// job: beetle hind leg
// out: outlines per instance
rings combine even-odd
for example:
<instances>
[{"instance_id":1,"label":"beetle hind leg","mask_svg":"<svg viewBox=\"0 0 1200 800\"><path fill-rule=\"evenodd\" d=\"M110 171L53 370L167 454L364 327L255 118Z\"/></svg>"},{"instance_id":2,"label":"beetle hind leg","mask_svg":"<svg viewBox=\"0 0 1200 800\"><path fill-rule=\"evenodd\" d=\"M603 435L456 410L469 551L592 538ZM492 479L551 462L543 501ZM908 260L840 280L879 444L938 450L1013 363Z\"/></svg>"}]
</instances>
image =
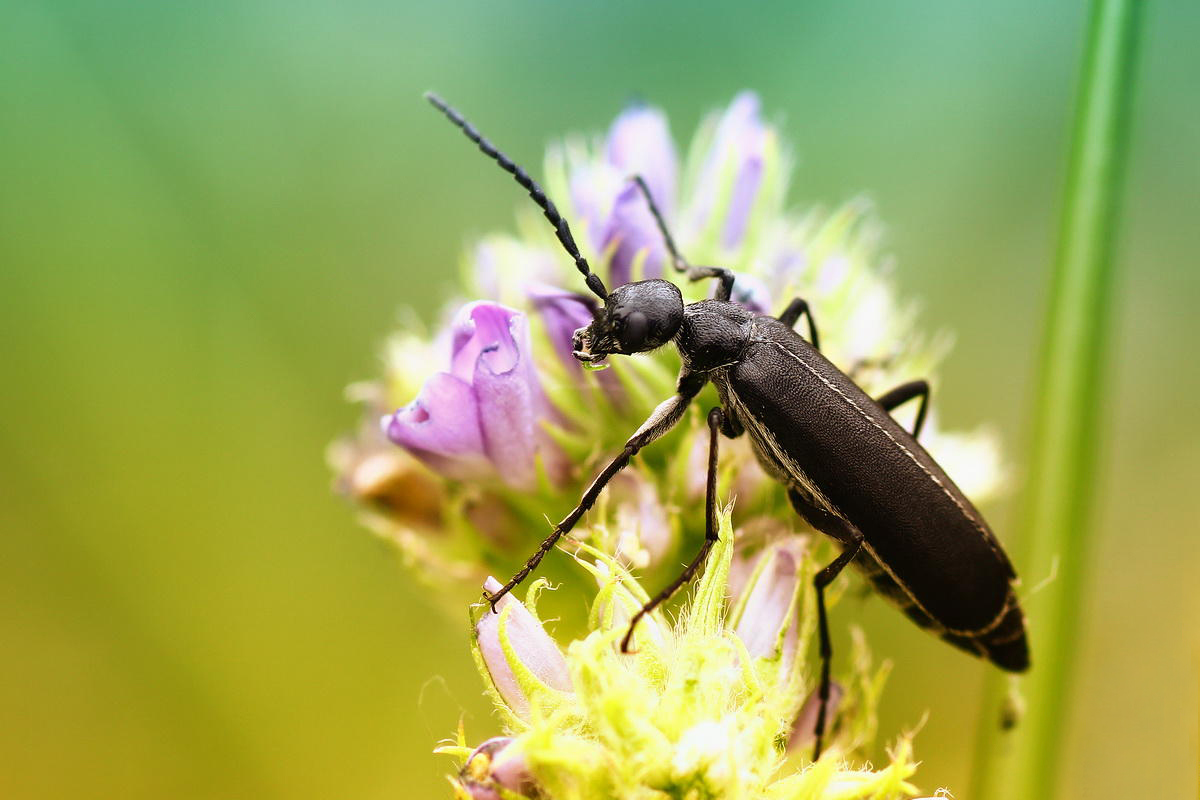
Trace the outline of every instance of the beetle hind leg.
<instances>
[{"instance_id":1,"label":"beetle hind leg","mask_svg":"<svg viewBox=\"0 0 1200 800\"><path fill-rule=\"evenodd\" d=\"M816 529L838 541L843 547L843 551L828 565L819 571L814 578L814 588L817 595L819 650L821 661L821 676L818 690L819 706L814 733L815 739L813 761L818 760L821 754L827 719L831 680L830 673L832 654L832 646L828 626L824 590L860 552L864 539L863 535L848 522L824 509L817 507L794 488L788 490L789 499L796 511Z\"/></svg>"}]
</instances>

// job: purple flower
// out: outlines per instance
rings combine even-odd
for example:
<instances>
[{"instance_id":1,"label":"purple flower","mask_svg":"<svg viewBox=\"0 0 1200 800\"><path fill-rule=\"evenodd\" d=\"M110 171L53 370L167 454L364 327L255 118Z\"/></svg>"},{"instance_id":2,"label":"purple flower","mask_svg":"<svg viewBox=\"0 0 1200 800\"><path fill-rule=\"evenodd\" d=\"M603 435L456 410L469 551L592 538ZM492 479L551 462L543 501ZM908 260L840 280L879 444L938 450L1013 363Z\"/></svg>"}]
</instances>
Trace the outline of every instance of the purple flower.
<instances>
[{"instance_id":1,"label":"purple flower","mask_svg":"<svg viewBox=\"0 0 1200 800\"><path fill-rule=\"evenodd\" d=\"M437 373L427 380L415 401L381 420L385 435L439 472L454 478L468 479L497 474L511 486L528 487L535 482L538 451L554 462L553 446L537 422L550 411L533 366L527 320L522 313L492 302L479 301L463 306L452 324L450 371Z\"/></svg>"},{"instance_id":2,"label":"purple flower","mask_svg":"<svg viewBox=\"0 0 1200 800\"><path fill-rule=\"evenodd\" d=\"M497 602L497 614L487 610L476 624L476 640L481 658L498 693L517 717L529 718L531 700L522 684L531 678L545 687L563 692L574 691L565 659L557 645L546 633L536 618L509 593ZM502 585L493 577L489 577L483 586L490 594L498 591ZM505 652L506 644L512 654L513 662Z\"/></svg>"},{"instance_id":3,"label":"purple flower","mask_svg":"<svg viewBox=\"0 0 1200 800\"><path fill-rule=\"evenodd\" d=\"M576 211L585 222L592 248L608 256L609 282L614 286L628 282L633 276L633 264L643 257L643 278L660 277L666 257L665 243L643 197L631 180L634 175L643 175L657 205L668 220L672 218L676 199L677 158L664 114L659 110L643 106L633 106L619 115L609 130L603 159L574 170L569 179L571 196Z\"/></svg>"},{"instance_id":4,"label":"purple flower","mask_svg":"<svg viewBox=\"0 0 1200 800\"><path fill-rule=\"evenodd\" d=\"M500 789L527 795L531 794L537 789L524 755L519 748L512 746L515 740L511 737L495 737L482 743L471 753L459 774L459 782L473 800L501 800Z\"/></svg>"},{"instance_id":5,"label":"purple flower","mask_svg":"<svg viewBox=\"0 0 1200 800\"><path fill-rule=\"evenodd\" d=\"M741 243L761 185L770 129L761 121L759 97L752 92L743 91L735 97L716 125L712 144L701 169L689 221L695 230L701 230L716 221L721 225L720 243L725 249L733 249ZM722 221L713 220L717 198L729 197Z\"/></svg>"}]
</instances>

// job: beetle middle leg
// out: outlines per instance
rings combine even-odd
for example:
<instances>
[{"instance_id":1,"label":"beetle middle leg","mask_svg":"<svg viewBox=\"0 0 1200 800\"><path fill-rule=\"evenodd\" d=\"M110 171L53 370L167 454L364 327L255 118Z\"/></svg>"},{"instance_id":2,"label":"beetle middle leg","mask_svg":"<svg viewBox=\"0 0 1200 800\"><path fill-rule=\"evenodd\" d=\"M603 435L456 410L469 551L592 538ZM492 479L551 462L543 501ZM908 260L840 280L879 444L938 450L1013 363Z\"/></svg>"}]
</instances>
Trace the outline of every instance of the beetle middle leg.
<instances>
[{"instance_id":1,"label":"beetle middle leg","mask_svg":"<svg viewBox=\"0 0 1200 800\"><path fill-rule=\"evenodd\" d=\"M809 341L813 348L820 351L819 338L815 321L809 305L803 298L794 298L778 317L779 320L790 328L794 326L801 316L807 316L809 335Z\"/></svg>"},{"instance_id":2,"label":"beetle middle leg","mask_svg":"<svg viewBox=\"0 0 1200 800\"><path fill-rule=\"evenodd\" d=\"M912 433L914 439L918 437L924 425L930 393L930 386L926 380L920 379L905 383L891 390L875 400L884 410L889 412L906 402L916 397L920 397L920 403L914 423Z\"/></svg>"},{"instance_id":3,"label":"beetle middle leg","mask_svg":"<svg viewBox=\"0 0 1200 800\"><path fill-rule=\"evenodd\" d=\"M690 280L695 281L710 278L718 279L719 285L714 297L719 301L730 301L735 276L731 270L720 267L702 267L692 266L679 252L662 215L644 179L639 175L634 175L633 180L645 199L663 238L675 270L686 274Z\"/></svg>"},{"instance_id":4,"label":"beetle middle leg","mask_svg":"<svg viewBox=\"0 0 1200 800\"><path fill-rule=\"evenodd\" d=\"M679 576L640 609L631 620L627 631L621 642L620 649L622 653L628 653L631 640L637 623L647 614L670 597L693 578L700 566L704 563L711 548L718 541L717 494L718 441L727 419L721 408L716 407L710 410L707 420L709 431L709 453L706 490L706 528L705 539L698 553Z\"/></svg>"},{"instance_id":5,"label":"beetle middle leg","mask_svg":"<svg viewBox=\"0 0 1200 800\"><path fill-rule=\"evenodd\" d=\"M828 627L824 590L858 554L862 547L864 539L863 534L846 521L824 509L817 507L795 489L789 489L788 496L793 506L813 527L837 540L843 547L843 551L828 565L819 571L814 578L814 586L817 596L818 616L819 652L821 660L821 677L818 691L819 707L814 733L815 739L813 761L818 760L821 754L827 719L827 711L831 685L830 669L832 657L832 647Z\"/></svg>"}]
</instances>

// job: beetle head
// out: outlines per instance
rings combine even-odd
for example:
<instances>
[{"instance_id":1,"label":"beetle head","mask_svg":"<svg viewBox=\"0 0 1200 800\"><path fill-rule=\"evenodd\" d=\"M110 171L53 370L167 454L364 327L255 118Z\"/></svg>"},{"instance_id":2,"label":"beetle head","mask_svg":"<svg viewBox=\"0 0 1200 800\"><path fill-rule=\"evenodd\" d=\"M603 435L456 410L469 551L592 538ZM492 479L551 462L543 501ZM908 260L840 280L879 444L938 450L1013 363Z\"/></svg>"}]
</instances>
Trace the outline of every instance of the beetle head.
<instances>
[{"instance_id":1,"label":"beetle head","mask_svg":"<svg viewBox=\"0 0 1200 800\"><path fill-rule=\"evenodd\" d=\"M680 289L666 280L646 280L626 284L616 288L605 298L605 305L590 325L576 330L573 339L573 355L582 362L596 362L611 354L630 354L658 349L672 339L683 321L683 302Z\"/></svg>"}]
</instances>

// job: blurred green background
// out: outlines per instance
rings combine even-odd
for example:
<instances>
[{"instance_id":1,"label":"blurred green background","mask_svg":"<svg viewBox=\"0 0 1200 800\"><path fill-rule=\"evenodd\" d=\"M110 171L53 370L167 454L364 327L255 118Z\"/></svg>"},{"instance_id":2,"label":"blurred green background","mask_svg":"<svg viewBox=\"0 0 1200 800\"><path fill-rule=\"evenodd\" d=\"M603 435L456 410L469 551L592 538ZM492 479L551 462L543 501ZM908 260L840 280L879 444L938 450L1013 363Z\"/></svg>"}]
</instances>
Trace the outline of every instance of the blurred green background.
<instances>
[{"instance_id":1,"label":"blurred green background","mask_svg":"<svg viewBox=\"0 0 1200 800\"><path fill-rule=\"evenodd\" d=\"M997 423L1018 479L1085 12L1083 2L820 2L753 5L528 3L42 2L7 0L0 18L0 793L3 798L365 798L447 796L448 761L428 752L462 718L476 741L495 729L467 650L465 610L430 599L330 489L323 447L356 421L342 386L375 373L377 346L405 303L429 316L446 295L463 246L478 234L509 225L520 196L420 102L421 90L438 88L523 162L539 168L544 144L569 131L601 131L632 94L663 105L681 142L705 112L754 87L800 156L791 197L795 205L834 204L865 191L879 203L905 295L923 299L925 323L959 334L934 396L949 427ZM1200 5L1179 0L1151 3L1145 27L1108 384L1092 580L1061 797L1196 797L1200 449L1197 435L1200 170ZM921 787L966 790L983 666L939 643L875 600L858 611L877 653L896 662L881 714L884 737L929 718L917 740ZM1014 515L1011 501L988 509L1003 539Z\"/></svg>"}]
</instances>

